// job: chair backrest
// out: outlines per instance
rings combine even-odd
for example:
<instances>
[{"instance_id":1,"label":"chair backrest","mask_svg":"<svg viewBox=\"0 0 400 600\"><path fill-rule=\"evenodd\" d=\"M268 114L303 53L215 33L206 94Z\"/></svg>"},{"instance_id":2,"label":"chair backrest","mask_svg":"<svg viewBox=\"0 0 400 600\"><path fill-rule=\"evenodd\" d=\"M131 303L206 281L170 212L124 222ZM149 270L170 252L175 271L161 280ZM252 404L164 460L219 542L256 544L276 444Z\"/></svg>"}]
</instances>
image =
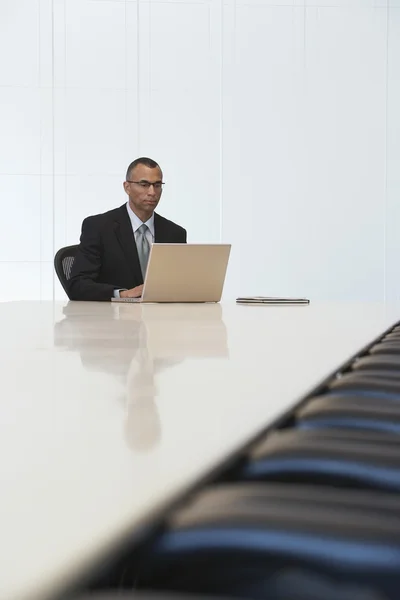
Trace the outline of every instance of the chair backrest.
<instances>
[{"instance_id":1,"label":"chair backrest","mask_svg":"<svg viewBox=\"0 0 400 600\"><path fill-rule=\"evenodd\" d=\"M72 268L79 245L71 245L58 250L54 258L54 265L56 273L61 284L65 292L69 297L68 287L67 283L70 278Z\"/></svg>"}]
</instances>

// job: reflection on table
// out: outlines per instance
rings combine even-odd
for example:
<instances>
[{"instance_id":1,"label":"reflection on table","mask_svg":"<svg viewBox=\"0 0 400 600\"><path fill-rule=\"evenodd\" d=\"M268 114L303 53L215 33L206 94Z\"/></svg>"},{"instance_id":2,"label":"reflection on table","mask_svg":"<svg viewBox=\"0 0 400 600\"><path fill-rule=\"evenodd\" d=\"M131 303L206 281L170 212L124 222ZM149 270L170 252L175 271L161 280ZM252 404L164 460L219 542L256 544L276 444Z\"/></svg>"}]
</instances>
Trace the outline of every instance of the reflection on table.
<instances>
[{"instance_id":1,"label":"reflection on table","mask_svg":"<svg viewBox=\"0 0 400 600\"><path fill-rule=\"evenodd\" d=\"M106 372L122 381L126 389L120 399L125 415L123 424L125 441L132 450L144 452L153 448L161 439L161 424L156 401L158 393L156 377L159 372L192 357L228 357L228 349L226 328L222 318L222 308L220 304L196 305L176 305L90 304L70 302L62 309L66 318L54 324L54 343L56 347L79 352L83 367L88 370Z\"/></svg>"}]
</instances>

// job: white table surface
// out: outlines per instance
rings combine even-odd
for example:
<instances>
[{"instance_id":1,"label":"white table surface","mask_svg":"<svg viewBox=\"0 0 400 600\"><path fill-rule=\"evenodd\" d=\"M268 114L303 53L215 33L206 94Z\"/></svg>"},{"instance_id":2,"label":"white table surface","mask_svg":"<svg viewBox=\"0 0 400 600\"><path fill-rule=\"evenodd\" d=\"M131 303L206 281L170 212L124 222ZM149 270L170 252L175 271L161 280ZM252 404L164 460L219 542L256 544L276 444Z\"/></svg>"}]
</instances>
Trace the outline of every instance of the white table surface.
<instances>
[{"instance_id":1,"label":"white table surface","mask_svg":"<svg viewBox=\"0 0 400 600\"><path fill-rule=\"evenodd\" d=\"M0 450L0 600L44 600L75 579L130 531L134 532L212 468L283 413L340 364L400 318L400 308L374 304L314 304L298 307L278 307L222 305L141 305L105 303L39 303L18 302L0 304L1 347Z\"/></svg>"}]
</instances>

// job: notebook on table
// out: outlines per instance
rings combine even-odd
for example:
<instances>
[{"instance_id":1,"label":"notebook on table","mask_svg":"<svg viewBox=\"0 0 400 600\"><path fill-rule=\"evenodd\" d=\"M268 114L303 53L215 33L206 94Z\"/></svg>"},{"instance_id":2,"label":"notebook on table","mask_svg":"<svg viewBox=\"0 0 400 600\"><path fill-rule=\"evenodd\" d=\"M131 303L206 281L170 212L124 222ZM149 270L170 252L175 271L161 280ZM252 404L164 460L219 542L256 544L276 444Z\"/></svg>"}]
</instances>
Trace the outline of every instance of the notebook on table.
<instances>
[{"instance_id":1,"label":"notebook on table","mask_svg":"<svg viewBox=\"0 0 400 600\"><path fill-rule=\"evenodd\" d=\"M274 297L250 296L252 297L240 297L235 300L239 304L249 304L282 305L308 305L311 300L304 298L275 297Z\"/></svg>"}]
</instances>

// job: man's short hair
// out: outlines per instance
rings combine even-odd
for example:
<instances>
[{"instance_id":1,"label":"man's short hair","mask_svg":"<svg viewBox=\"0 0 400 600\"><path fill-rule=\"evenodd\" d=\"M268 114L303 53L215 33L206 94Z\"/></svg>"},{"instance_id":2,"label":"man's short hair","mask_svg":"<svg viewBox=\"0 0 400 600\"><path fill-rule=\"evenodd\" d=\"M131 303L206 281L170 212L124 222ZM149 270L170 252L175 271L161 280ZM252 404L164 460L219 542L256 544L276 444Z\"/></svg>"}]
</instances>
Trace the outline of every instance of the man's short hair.
<instances>
[{"instance_id":1,"label":"man's short hair","mask_svg":"<svg viewBox=\"0 0 400 600\"><path fill-rule=\"evenodd\" d=\"M159 168L160 168L157 162L150 158L146 157L142 157L135 159L129 166L126 175L126 180L128 180L130 176L131 171L138 165L141 164L153 169L158 167Z\"/></svg>"}]
</instances>

